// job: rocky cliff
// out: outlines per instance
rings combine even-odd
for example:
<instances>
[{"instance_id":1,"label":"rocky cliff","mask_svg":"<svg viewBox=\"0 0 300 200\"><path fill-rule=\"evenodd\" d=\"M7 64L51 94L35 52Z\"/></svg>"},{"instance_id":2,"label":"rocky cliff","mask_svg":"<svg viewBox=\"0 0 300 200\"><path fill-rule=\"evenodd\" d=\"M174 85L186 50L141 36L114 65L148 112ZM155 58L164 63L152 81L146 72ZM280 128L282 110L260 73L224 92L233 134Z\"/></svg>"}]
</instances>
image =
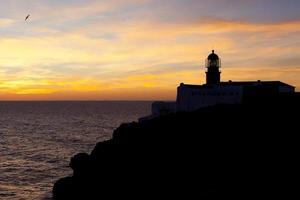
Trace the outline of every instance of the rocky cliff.
<instances>
[{"instance_id":1,"label":"rocky cliff","mask_svg":"<svg viewBox=\"0 0 300 200\"><path fill-rule=\"evenodd\" d=\"M219 105L188 113L177 113L153 119L146 122L123 124L115 130L111 140L98 143L91 154L77 154L71 160L70 165L74 173L72 177L68 177L58 180L53 187L53 195L56 200L67 199L100 199L106 197L138 198L142 199L149 198L197 198L204 197L208 198L221 197L234 197L243 198L251 196L258 197L264 196L269 197L288 196L293 194L298 190L292 180L295 179L296 165L299 158L298 149L298 130L300 106L297 101L271 103L270 104L236 105Z\"/></svg>"}]
</instances>

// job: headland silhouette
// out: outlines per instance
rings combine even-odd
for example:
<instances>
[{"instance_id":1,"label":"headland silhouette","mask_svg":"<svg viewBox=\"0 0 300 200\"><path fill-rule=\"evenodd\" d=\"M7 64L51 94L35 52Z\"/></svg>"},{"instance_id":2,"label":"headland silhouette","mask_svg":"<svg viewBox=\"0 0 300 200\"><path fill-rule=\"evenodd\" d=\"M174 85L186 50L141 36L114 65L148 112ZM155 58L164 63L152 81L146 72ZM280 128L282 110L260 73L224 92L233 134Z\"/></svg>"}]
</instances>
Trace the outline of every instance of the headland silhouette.
<instances>
[{"instance_id":1,"label":"headland silhouette","mask_svg":"<svg viewBox=\"0 0 300 200\"><path fill-rule=\"evenodd\" d=\"M294 196L297 192L295 183L291 181L296 174L297 142L298 120L296 116L300 110L300 94L295 92L280 92L281 82L257 84L252 87L245 87L250 90L240 103L220 103L191 110L179 110L175 112L165 113L135 122L123 124L114 131L112 139L98 143L90 154L82 153L75 155L70 161L70 166L73 170L73 175L58 180L53 187L53 196L55 200L70 199L95 199L120 197L125 198L199 198L203 197L208 198L224 197L235 198L261 197L270 198L276 197L287 198ZM207 84L211 86L218 83ZM275 85L278 90L273 90Z\"/></svg>"}]
</instances>

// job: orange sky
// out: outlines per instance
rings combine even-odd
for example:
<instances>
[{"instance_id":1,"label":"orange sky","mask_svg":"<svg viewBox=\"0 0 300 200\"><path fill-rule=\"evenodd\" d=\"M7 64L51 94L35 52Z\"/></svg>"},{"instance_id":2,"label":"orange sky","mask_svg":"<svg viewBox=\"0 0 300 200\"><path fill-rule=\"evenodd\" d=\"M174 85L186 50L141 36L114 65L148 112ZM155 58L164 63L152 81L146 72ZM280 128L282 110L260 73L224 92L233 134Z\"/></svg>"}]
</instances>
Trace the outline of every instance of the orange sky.
<instances>
[{"instance_id":1,"label":"orange sky","mask_svg":"<svg viewBox=\"0 0 300 200\"><path fill-rule=\"evenodd\" d=\"M26 4L17 5L13 0L4 11L1 6L0 28L0 100L155 100L159 99L166 100L176 99L176 88L181 82L193 84L201 84L205 82L204 66L206 58L213 48L222 60L222 80L280 80L296 86L298 91L300 84L300 18L280 13L280 6L274 5L268 8L278 13L267 15L261 20L257 19L255 3L251 4L233 4L247 11L248 15L243 16L239 13L223 11L220 16L213 16L200 11L206 11L216 5L216 1L199 1L187 0L194 4L189 7L184 7L182 15L178 14L180 10L180 2L172 0L168 3L160 4L154 0L130 0L122 1L116 0L99 2L95 1L78 2L72 0L68 5L57 1L48 1L37 3L39 1L30 1ZM31 12L31 19L26 23L23 18L26 14L20 10ZM235 0L221 0L227 3ZM201 9L196 12L193 7ZM253 9L253 14L249 9Z\"/></svg>"}]
</instances>

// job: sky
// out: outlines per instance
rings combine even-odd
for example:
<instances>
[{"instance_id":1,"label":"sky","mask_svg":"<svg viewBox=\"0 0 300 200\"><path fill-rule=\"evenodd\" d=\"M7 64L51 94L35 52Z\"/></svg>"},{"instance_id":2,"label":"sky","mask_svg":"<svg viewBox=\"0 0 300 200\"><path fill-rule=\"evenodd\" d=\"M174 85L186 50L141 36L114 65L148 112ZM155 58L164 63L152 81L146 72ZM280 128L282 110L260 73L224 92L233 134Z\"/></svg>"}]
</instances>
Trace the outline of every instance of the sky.
<instances>
[{"instance_id":1,"label":"sky","mask_svg":"<svg viewBox=\"0 0 300 200\"><path fill-rule=\"evenodd\" d=\"M175 100L177 87L182 82L189 84L205 84L205 60L213 48L222 60L222 81L265 80L281 80L297 87L298 92L300 87L300 0L96 0L12 0L8 1L0 0L0 100ZM29 21L23 20L30 13Z\"/></svg>"}]
</instances>

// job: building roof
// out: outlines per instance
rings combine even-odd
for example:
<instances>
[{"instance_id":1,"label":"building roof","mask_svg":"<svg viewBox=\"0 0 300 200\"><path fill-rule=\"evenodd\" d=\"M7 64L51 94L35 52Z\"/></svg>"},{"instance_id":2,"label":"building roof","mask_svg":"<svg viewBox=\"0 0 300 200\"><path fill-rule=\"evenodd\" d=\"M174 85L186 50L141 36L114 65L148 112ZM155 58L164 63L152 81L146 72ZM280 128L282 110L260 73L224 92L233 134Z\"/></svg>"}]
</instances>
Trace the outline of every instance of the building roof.
<instances>
[{"instance_id":1,"label":"building roof","mask_svg":"<svg viewBox=\"0 0 300 200\"><path fill-rule=\"evenodd\" d=\"M219 82L221 83L216 85L219 86L227 86L231 85L238 86L256 86L260 85L265 86L283 86L295 88L294 86L284 83L280 81L238 81L236 82L230 81L226 82ZM205 88L213 88L214 85L209 85L205 84L201 85L197 85L183 84L183 83L179 86L184 86L192 89Z\"/></svg>"},{"instance_id":2,"label":"building roof","mask_svg":"<svg viewBox=\"0 0 300 200\"><path fill-rule=\"evenodd\" d=\"M219 59L218 55L214 53L214 50L212 50L212 52L208 57L207 59L210 60L219 60Z\"/></svg>"},{"instance_id":3,"label":"building roof","mask_svg":"<svg viewBox=\"0 0 300 200\"><path fill-rule=\"evenodd\" d=\"M208 88L213 88L213 85L209 85L205 84L201 85L193 85L181 83L180 86L188 87L189 88L193 89Z\"/></svg>"},{"instance_id":4,"label":"building roof","mask_svg":"<svg viewBox=\"0 0 300 200\"><path fill-rule=\"evenodd\" d=\"M271 86L286 86L295 88L295 87L286 83L279 81L263 81L257 80L259 81L239 81L235 82L235 81L222 82L219 84L223 86L227 85L231 85L248 86L258 85Z\"/></svg>"}]
</instances>

